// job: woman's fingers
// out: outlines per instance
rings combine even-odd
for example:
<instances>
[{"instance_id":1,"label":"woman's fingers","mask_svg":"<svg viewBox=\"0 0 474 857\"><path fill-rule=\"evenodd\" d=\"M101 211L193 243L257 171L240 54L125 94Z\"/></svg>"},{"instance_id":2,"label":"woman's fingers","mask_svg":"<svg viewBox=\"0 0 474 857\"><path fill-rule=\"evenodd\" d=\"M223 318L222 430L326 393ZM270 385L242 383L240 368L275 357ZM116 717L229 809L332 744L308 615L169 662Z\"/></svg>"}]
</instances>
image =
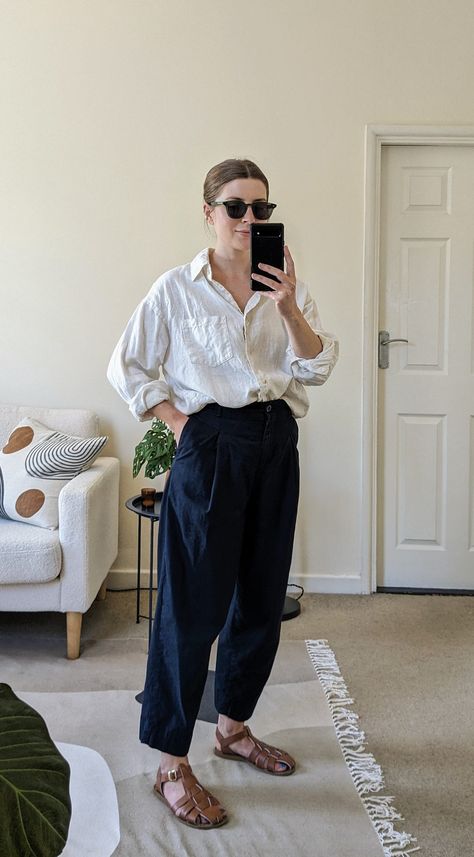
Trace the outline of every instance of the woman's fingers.
<instances>
[{"instance_id":1,"label":"woman's fingers","mask_svg":"<svg viewBox=\"0 0 474 857\"><path fill-rule=\"evenodd\" d=\"M285 272L271 265L263 263L259 263L258 267L267 272L272 274L277 277L280 282L284 282L287 278Z\"/></svg>"},{"instance_id":2,"label":"woman's fingers","mask_svg":"<svg viewBox=\"0 0 474 857\"><path fill-rule=\"evenodd\" d=\"M261 274L252 273L252 279L270 287L272 293L265 293L270 297L278 301L283 301L285 305L294 303L296 288L296 280L294 263L289 250L286 244L284 248L284 253L286 265L286 273L274 266L263 263L259 263L259 268L268 273L274 275L277 279L276 281Z\"/></svg>"},{"instance_id":3,"label":"woman's fingers","mask_svg":"<svg viewBox=\"0 0 474 857\"><path fill-rule=\"evenodd\" d=\"M260 293L268 297L279 303L283 302L286 305L296 305L295 296L295 289L291 285L283 284L259 275L254 275L261 282L270 287L270 291L263 291Z\"/></svg>"},{"instance_id":4,"label":"woman's fingers","mask_svg":"<svg viewBox=\"0 0 474 857\"><path fill-rule=\"evenodd\" d=\"M284 253L286 264L287 275L294 281L296 281L295 269L294 262L289 249L286 244L284 247Z\"/></svg>"},{"instance_id":5,"label":"woman's fingers","mask_svg":"<svg viewBox=\"0 0 474 857\"><path fill-rule=\"evenodd\" d=\"M278 282L262 275L252 273L252 279L271 287L272 289L277 291L282 288L283 282Z\"/></svg>"},{"instance_id":6,"label":"woman's fingers","mask_svg":"<svg viewBox=\"0 0 474 857\"><path fill-rule=\"evenodd\" d=\"M286 265L286 272L274 266L264 263L259 263L258 267L265 271L274 275L281 283L285 283L292 287L296 286L295 266L289 249L286 244L284 248L284 253Z\"/></svg>"}]
</instances>

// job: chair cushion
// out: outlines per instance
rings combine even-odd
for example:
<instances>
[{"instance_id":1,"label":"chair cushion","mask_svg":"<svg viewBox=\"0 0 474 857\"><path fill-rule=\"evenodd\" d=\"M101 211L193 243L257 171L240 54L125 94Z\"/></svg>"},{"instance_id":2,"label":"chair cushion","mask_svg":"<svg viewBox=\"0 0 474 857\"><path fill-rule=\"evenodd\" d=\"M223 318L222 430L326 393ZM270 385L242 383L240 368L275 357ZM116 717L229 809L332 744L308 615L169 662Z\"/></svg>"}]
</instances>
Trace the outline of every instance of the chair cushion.
<instances>
[{"instance_id":1,"label":"chair cushion","mask_svg":"<svg viewBox=\"0 0 474 857\"><path fill-rule=\"evenodd\" d=\"M52 530L25 526L19 522L0 519L0 584L11 584L47 582L54 579L61 573L62 556L58 530Z\"/></svg>"},{"instance_id":2,"label":"chair cushion","mask_svg":"<svg viewBox=\"0 0 474 857\"><path fill-rule=\"evenodd\" d=\"M73 478L91 465L107 441L107 436L84 438L68 435L50 428L31 418L24 418L14 429L0 451L0 517L32 524L38 527L56 528L58 524L58 497L63 486Z\"/></svg>"},{"instance_id":3,"label":"chair cushion","mask_svg":"<svg viewBox=\"0 0 474 857\"><path fill-rule=\"evenodd\" d=\"M99 417L91 410L83 409L43 407L35 405L27 405L5 404L0 403L0 440L8 437L20 421L26 417L35 419L47 426L64 433L82 437L98 436L100 432Z\"/></svg>"}]
</instances>

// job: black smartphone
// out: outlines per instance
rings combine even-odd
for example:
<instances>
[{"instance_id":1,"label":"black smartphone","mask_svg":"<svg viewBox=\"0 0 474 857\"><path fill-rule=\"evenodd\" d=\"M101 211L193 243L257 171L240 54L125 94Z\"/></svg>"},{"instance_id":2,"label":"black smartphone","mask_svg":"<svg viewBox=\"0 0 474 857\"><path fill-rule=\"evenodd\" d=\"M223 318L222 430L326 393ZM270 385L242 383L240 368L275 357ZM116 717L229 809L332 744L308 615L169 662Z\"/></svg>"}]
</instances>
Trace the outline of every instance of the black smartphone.
<instances>
[{"instance_id":1,"label":"black smartphone","mask_svg":"<svg viewBox=\"0 0 474 857\"><path fill-rule=\"evenodd\" d=\"M284 270L284 227L283 223L250 223L250 230L251 252L251 273L258 273L273 280L278 281L275 276L262 270L258 266L260 262L274 266L281 270ZM273 291L270 287L251 278L251 289L255 291Z\"/></svg>"}]
</instances>

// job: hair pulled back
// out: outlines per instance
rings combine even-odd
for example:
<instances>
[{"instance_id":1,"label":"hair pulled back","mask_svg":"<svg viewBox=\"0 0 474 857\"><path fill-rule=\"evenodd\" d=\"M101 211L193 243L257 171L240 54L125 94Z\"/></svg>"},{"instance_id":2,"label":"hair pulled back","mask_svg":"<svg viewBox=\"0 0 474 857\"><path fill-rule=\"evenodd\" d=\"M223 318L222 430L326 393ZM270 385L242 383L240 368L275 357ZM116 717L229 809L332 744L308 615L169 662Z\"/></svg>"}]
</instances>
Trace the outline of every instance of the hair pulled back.
<instances>
[{"instance_id":1,"label":"hair pulled back","mask_svg":"<svg viewBox=\"0 0 474 857\"><path fill-rule=\"evenodd\" d=\"M259 167L253 161L246 159L240 159L232 158L224 161L212 167L207 174L204 183L204 189L203 194L205 203L212 205L218 197L220 189L227 183L236 179L247 178L257 179L263 182L266 188L267 200L269 193L269 184L267 178Z\"/></svg>"}]
</instances>

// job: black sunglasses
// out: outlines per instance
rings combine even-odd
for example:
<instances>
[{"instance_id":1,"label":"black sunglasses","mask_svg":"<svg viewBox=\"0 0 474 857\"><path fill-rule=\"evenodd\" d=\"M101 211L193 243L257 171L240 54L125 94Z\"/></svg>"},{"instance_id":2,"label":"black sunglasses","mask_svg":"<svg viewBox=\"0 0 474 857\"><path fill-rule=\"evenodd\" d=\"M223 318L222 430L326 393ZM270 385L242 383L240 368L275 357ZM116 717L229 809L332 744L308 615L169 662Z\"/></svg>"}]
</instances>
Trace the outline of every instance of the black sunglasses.
<instances>
[{"instance_id":1,"label":"black sunglasses","mask_svg":"<svg viewBox=\"0 0 474 857\"><path fill-rule=\"evenodd\" d=\"M226 200L212 203L212 206L222 205L225 206L228 217L232 219L241 219L246 213L249 206L251 207L254 217L258 220L268 220L271 216L276 204L270 203L263 201L257 201L250 203L246 203L240 200Z\"/></svg>"}]
</instances>

